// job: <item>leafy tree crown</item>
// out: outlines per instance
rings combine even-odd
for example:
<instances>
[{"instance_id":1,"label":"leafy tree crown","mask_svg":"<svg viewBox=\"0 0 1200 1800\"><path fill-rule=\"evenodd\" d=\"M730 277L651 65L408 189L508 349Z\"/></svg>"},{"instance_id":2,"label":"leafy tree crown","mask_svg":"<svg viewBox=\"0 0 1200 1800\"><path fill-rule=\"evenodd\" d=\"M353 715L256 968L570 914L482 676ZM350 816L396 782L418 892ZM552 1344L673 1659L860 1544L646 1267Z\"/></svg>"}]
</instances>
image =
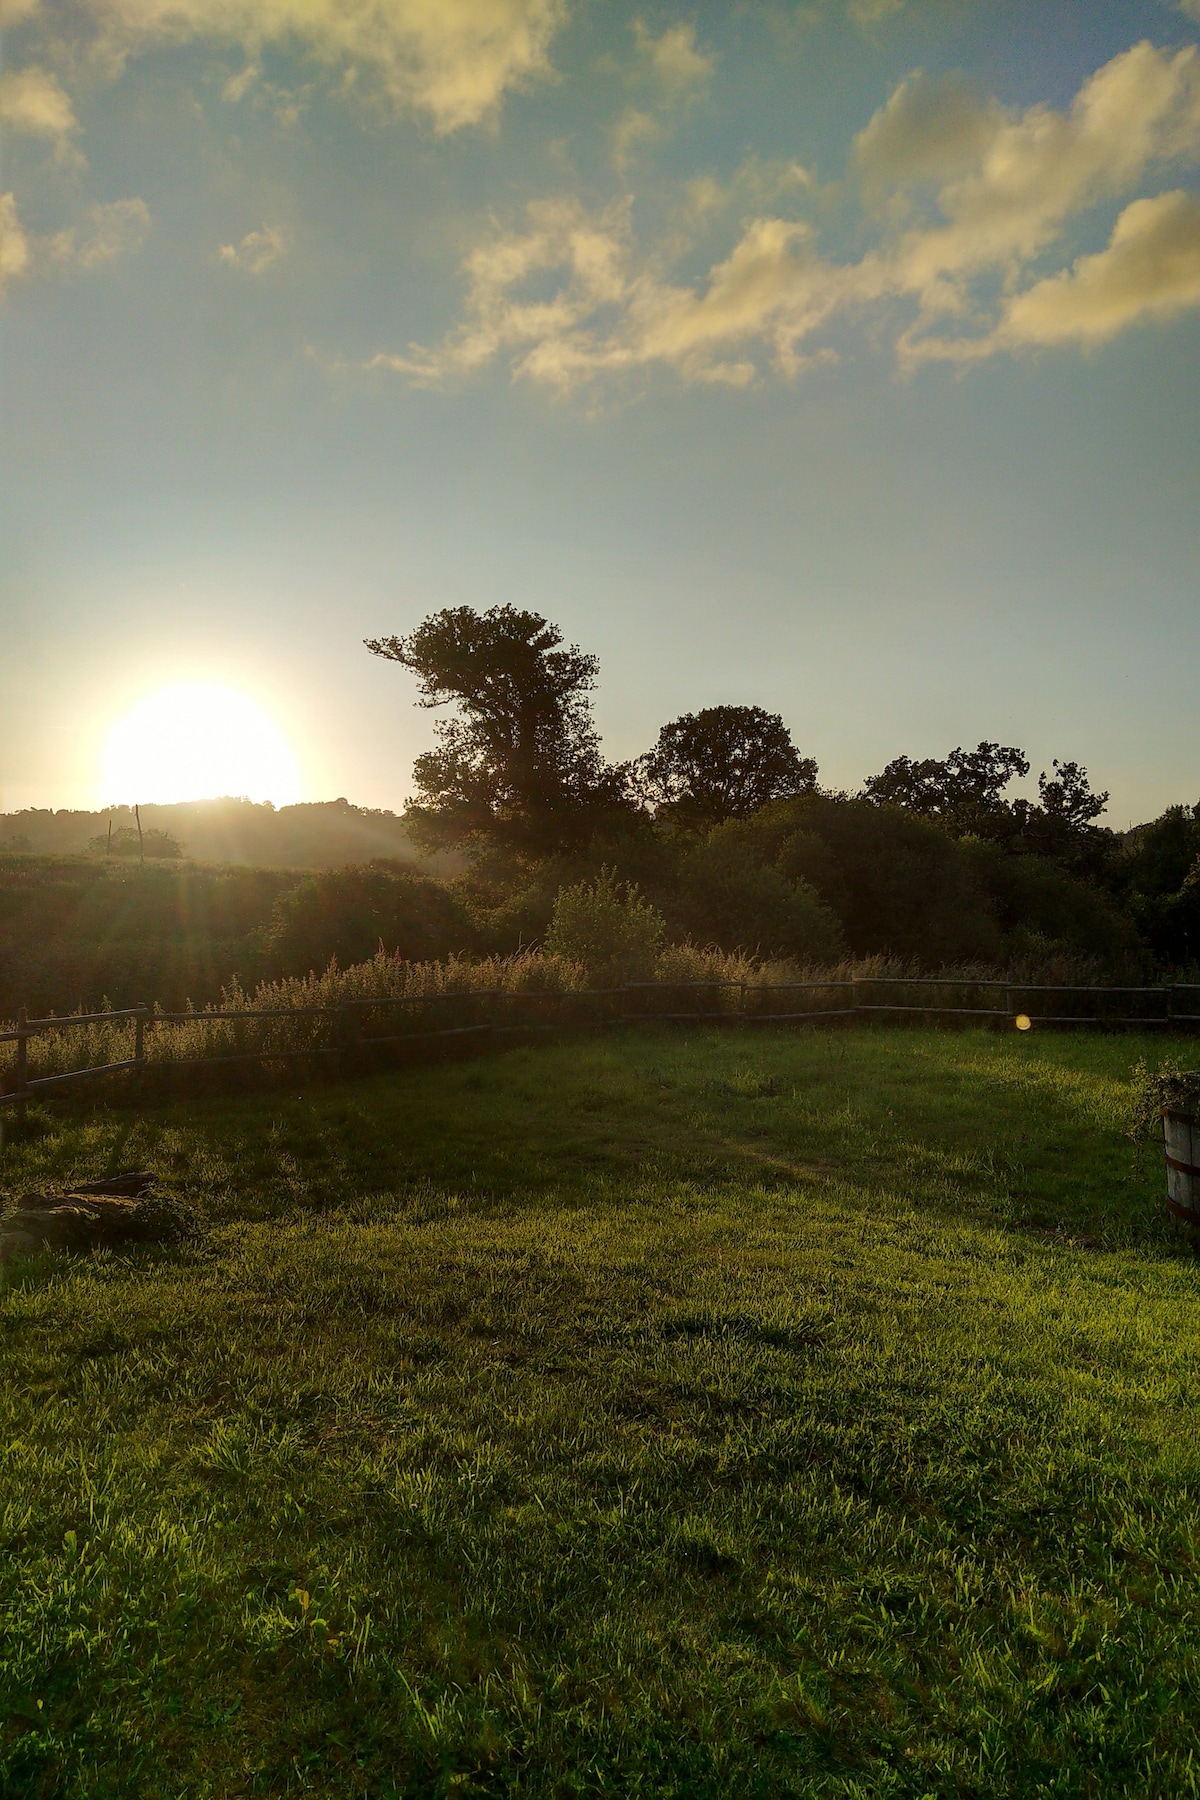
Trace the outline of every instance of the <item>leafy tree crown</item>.
<instances>
[{"instance_id":1,"label":"leafy tree crown","mask_svg":"<svg viewBox=\"0 0 1200 1800\"><path fill-rule=\"evenodd\" d=\"M781 716L755 706L722 705L682 716L662 728L655 746L634 764L635 781L643 797L654 809L709 822L749 816L772 801L815 790L818 763L800 755Z\"/></svg>"}]
</instances>

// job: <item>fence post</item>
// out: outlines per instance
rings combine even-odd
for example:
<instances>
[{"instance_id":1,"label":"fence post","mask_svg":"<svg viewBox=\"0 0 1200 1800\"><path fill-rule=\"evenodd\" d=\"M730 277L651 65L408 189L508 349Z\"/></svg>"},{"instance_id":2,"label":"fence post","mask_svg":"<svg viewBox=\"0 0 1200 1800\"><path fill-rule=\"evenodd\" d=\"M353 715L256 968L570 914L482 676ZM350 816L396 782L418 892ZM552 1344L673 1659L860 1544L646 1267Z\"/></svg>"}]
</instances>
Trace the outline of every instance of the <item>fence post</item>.
<instances>
[{"instance_id":1,"label":"fence post","mask_svg":"<svg viewBox=\"0 0 1200 1800\"><path fill-rule=\"evenodd\" d=\"M26 1114L26 1102L28 1078L27 1044L28 1034L25 1029L28 1017L27 1008L22 1005L18 1010L17 1023L16 1076L16 1110L18 1119L24 1121Z\"/></svg>"},{"instance_id":2,"label":"fence post","mask_svg":"<svg viewBox=\"0 0 1200 1800\"><path fill-rule=\"evenodd\" d=\"M150 1015L150 1008L146 1002L140 1002L135 1019L134 1059L137 1066L134 1073L134 1077L139 1093L144 1085L146 1063L145 1034L147 1020Z\"/></svg>"}]
</instances>

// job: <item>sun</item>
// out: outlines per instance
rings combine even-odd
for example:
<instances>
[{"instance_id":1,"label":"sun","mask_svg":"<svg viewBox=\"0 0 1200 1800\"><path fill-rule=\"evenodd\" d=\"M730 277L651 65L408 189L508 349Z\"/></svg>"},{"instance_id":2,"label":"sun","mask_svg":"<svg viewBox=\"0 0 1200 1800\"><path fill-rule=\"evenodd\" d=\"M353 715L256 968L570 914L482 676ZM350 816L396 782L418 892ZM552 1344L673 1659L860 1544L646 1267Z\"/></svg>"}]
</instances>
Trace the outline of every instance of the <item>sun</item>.
<instances>
[{"instance_id":1,"label":"sun","mask_svg":"<svg viewBox=\"0 0 1200 1800\"><path fill-rule=\"evenodd\" d=\"M187 682L163 688L146 697L111 727L103 745L101 772L102 804L162 803L229 796L287 804L301 798L302 784L294 754L285 736L264 708L240 691L218 684Z\"/></svg>"}]
</instances>

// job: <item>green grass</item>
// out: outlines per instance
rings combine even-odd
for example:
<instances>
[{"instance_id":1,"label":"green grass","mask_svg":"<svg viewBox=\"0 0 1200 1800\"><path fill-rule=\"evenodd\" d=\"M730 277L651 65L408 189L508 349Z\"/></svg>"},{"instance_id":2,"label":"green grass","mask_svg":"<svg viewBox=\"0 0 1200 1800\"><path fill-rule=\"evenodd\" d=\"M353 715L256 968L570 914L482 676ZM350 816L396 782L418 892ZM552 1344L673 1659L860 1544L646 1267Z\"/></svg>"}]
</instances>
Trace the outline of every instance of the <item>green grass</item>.
<instances>
[{"instance_id":1,"label":"green grass","mask_svg":"<svg viewBox=\"0 0 1200 1800\"><path fill-rule=\"evenodd\" d=\"M1188 1046L1042 1034L1031 1038L883 1031L640 1035L145 1114L79 1113L3 1152L0 1179L9 1191L146 1162L201 1210L205 1230L184 1247L19 1269L0 1295L0 1794L25 1797L435 1796L1168 1796L1200 1794L1196 1262L1161 1223L1162 1164L1122 1135L1132 1059Z\"/></svg>"}]
</instances>

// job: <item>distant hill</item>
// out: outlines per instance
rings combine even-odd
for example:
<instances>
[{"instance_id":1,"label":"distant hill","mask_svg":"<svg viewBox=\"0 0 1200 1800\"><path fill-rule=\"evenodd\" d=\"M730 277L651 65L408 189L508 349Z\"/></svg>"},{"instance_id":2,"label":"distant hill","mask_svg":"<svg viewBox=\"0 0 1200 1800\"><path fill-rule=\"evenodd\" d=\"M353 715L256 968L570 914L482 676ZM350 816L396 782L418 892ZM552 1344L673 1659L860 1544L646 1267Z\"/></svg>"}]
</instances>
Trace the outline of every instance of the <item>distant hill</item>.
<instances>
[{"instance_id":1,"label":"distant hill","mask_svg":"<svg viewBox=\"0 0 1200 1800\"><path fill-rule=\"evenodd\" d=\"M143 830L162 832L177 840L185 857L196 862L264 867L334 867L382 858L421 861L402 820L390 811L356 806L345 799L280 807L233 797L140 807ZM31 809L0 815L0 850L28 851L43 855L83 854L95 838L107 835L110 820L114 836L135 826L132 808L116 807L99 811Z\"/></svg>"}]
</instances>

